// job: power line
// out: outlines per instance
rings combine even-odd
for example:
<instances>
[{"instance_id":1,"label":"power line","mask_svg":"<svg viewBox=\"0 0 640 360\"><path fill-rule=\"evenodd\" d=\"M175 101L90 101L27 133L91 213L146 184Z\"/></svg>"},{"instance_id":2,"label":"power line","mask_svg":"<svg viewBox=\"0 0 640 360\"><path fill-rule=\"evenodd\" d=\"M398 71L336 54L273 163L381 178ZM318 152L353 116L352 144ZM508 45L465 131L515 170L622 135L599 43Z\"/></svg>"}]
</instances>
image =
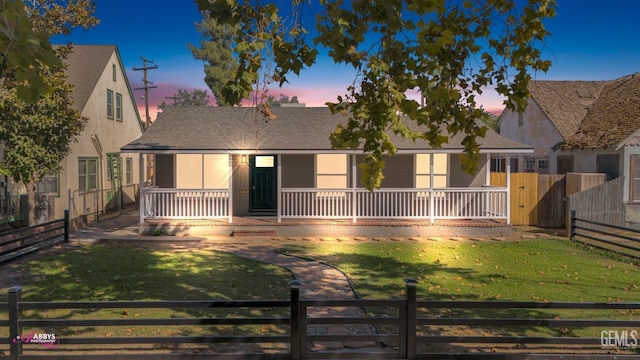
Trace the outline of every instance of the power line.
<instances>
[{"instance_id":1,"label":"power line","mask_svg":"<svg viewBox=\"0 0 640 360\"><path fill-rule=\"evenodd\" d=\"M134 89L135 90L144 90L145 112L145 124L147 129L150 125L149 106L148 90L154 88L158 88L152 82L148 80L148 71L159 68L157 65L149 66L147 65L148 63L153 64L153 61L147 59L141 56L140 58L143 62L143 67L139 68L133 67L133 71L143 71L143 87Z\"/></svg>"}]
</instances>

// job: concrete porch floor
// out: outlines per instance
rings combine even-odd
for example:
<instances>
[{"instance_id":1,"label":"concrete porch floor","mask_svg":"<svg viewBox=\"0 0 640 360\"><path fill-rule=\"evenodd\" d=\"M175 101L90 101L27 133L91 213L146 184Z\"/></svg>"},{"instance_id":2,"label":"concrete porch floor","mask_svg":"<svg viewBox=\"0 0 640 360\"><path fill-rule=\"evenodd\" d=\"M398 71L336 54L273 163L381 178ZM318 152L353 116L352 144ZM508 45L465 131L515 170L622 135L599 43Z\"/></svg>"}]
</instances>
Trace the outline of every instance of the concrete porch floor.
<instances>
[{"instance_id":1,"label":"concrete porch floor","mask_svg":"<svg viewBox=\"0 0 640 360\"><path fill-rule=\"evenodd\" d=\"M178 220L146 220L139 228L139 233L145 235L162 234L184 236L204 235L263 236L353 236L380 237L401 236L405 237L418 236L449 236L482 237L509 236L512 231L512 226L503 221L472 219L446 220L438 220L432 225L429 220L385 219L362 219L354 223L349 219L283 219L279 224L276 216L235 216L231 223L226 219Z\"/></svg>"}]
</instances>

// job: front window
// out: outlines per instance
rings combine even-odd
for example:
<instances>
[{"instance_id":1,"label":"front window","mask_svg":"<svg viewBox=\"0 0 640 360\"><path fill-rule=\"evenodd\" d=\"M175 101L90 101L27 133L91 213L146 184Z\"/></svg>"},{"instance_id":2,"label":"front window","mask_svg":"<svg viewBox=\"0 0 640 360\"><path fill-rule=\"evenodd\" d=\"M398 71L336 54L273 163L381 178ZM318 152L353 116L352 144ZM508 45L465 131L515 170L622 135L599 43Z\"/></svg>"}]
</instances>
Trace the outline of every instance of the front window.
<instances>
[{"instance_id":1,"label":"front window","mask_svg":"<svg viewBox=\"0 0 640 360\"><path fill-rule=\"evenodd\" d=\"M347 188L347 173L348 163L346 154L318 154L316 157L316 188L323 188L327 189L336 188L340 189Z\"/></svg>"},{"instance_id":2,"label":"front window","mask_svg":"<svg viewBox=\"0 0 640 360\"><path fill-rule=\"evenodd\" d=\"M107 118L109 119L113 119L114 117L114 92L111 90L107 90Z\"/></svg>"},{"instance_id":3,"label":"front window","mask_svg":"<svg viewBox=\"0 0 640 360\"><path fill-rule=\"evenodd\" d=\"M431 154L416 154L416 188L431 188ZM434 181L433 188L447 188L448 155L446 154L433 154L433 177Z\"/></svg>"},{"instance_id":4,"label":"front window","mask_svg":"<svg viewBox=\"0 0 640 360\"><path fill-rule=\"evenodd\" d=\"M97 158L80 158L78 161L78 165L79 183L78 188L80 191L95 190L97 189L97 182L98 178L97 176L98 162Z\"/></svg>"},{"instance_id":5,"label":"front window","mask_svg":"<svg viewBox=\"0 0 640 360\"><path fill-rule=\"evenodd\" d=\"M574 170L574 162L573 155L562 155L557 157L557 174L564 174L575 171Z\"/></svg>"},{"instance_id":6,"label":"front window","mask_svg":"<svg viewBox=\"0 0 640 360\"><path fill-rule=\"evenodd\" d=\"M632 180L630 185L631 189L631 193L630 197L631 201L640 202L640 156L633 156L631 159L631 172Z\"/></svg>"},{"instance_id":7,"label":"front window","mask_svg":"<svg viewBox=\"0 0 640 360\"><path fill-rule=\"evenodd\" d=\"M538 173L543 174L548 174L549 172L549 162L548 158L539 158L538 161Z\"/></svg>"},{"instance_id":8,"label":"front window","mask_svg":"<svg viewBox=\"0 0 640 360\"><path fill-rule=\"evenodd\" d=\"M116 93L115 113L116 119L118 121L123 121L122 101L122 94L118 93Z\"/></svg>"},{"instance_id":9,"label":"front window","mask_svg":"<svg viewBox=\"0 0 640 360\"><path fill-rule=\"evenodd\" d=\"M536 170L536 158L534 157L525 157L524 160L525 168L525 172L535 172Z\"/></svg>"},{"instance_id":10,"label":"front window","mask_svg":"<svg viewBox=\"0 0 640 360\"><path fill-rule=\"evenodd\" d=\"M619 167L620 159L618 154L598 154L596 159L597 169L597 173L603 173L607 174L607 180L615 179L615 178L619 177Z\"/></svg>"},{"instance_id":11,"label":"front window","mask_svg":"<svg viewBox=\"0 0 640 360\"><path fill-rule=\"evenodd\" d=\"M59 187L58 172L53 172L43 177L36 187L36 193L48 193L59 194Z\"/></svg>"},{"instance_id":12,"label":"front window","mask_svg":"<svg viewBox=\"0 0 640 360\"><path fill-rule=\"evenodd\" d=\"M125 172L126 184L128 185L132 183L133 181L133 159L131 158L126 158L126 163L125 168L126 174Z\"/></svg>"}]
</instances>

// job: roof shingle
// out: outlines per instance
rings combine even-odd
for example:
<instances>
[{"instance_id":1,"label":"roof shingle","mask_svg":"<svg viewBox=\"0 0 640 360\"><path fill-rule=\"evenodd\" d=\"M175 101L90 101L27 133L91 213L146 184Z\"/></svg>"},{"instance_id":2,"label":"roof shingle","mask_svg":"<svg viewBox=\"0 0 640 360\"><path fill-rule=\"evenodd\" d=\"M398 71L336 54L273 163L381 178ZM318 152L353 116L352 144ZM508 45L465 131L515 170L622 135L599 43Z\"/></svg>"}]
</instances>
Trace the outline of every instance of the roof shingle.
<instances>
[{"instance_id":1,"label":"roof shingle","mask_svg":"<svg viewBox=\"0 0 640 360\"><path fill-rule=\"evenodd\" d=\"M635 132L640 129L640 74L635 73L615 80L609 81L603 89L601 94L585 116L574 135L569 138L560 146L565 149L587 149L617 147Z\"/></svg>"},{"instance_id":2,"label":"roof shingle","mask_svg":"<svg viewBox=\"0 0 640 360\"><path fill-rule=\"evenodd\" d=\"M68 77L68 82L74 86L74 90L72 95L74 102L74 106L78 111L82 111L86 105L88 100L113 53L117 50L115 45L73 45L72 50L65 62L68 66L66 73Z\"/></svg>"},{"instance_id":3,"label":"roof shingle","mask_svg":"<svg viewBox=\"0 0 640 360\"><path fill-rule=\"evenodd\" d=\"M272 111L278 118L265 123L262 115L252 108L167 106L157 119L141 137L123 147L122 151L135 152L214 152L262 150L275 152L284 151L333 151L329 138L339 123L344 123L347 119L341 115L332 115L327 107L273 108ZM480 149L513 150L532 150L531 146L519 143L502 137L489 129L485 138L479 139ZM431 148L426 141L413 141L392 135L392 139L399 150L430 150ZM462 134L450 138L449 143L442 146L445 150L462 150Z\"/></svg>"},{"instance_id":4,"label":"roof shingle","mask_svg":"<svg viewBox=\"0 0 640 360\"><path fill-rule=\"evenodd\" d=\"M566 139L574 135L577 130L579 125L588 112L590 108L600 95L607 82L605 81L531 81L529 84L529 89L531 96L546 114L551 122L556 128L562 137Z\"/></svg>"}]
</instances>

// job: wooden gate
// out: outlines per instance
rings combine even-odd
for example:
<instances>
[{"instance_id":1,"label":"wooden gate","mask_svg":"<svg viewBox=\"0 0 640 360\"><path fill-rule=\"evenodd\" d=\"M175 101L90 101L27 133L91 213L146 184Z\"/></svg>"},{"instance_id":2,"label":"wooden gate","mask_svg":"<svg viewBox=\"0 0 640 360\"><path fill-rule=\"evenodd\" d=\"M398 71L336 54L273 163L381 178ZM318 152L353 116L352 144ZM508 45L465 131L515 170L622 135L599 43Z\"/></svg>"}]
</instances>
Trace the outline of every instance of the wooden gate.
<instances>
[{"instance_id":1,"label":"wooden gate","mask_svg":"<svg viewBox=\"0 0 640 360\"><path fill-rule=\"evenodd\" d=\"M510 216L512 225L537 225L538 212L537 208L538 196L538 184L537 173L511 173L510 194ZM490 181L491 185L505 187L506 185L506 173L490 173Z\"/></svg>"},{"instance_id":2,"label":"wooden gate","mask_svg":"<svg viewBox=\"0 0 640 360\"><path fill-rule=\"evenodd\" d=\"M566 224L566 177L562 174L547 174L538 176L538 219L537 226L549 228L564 228Z\"/></svg>"}]
</instances>

